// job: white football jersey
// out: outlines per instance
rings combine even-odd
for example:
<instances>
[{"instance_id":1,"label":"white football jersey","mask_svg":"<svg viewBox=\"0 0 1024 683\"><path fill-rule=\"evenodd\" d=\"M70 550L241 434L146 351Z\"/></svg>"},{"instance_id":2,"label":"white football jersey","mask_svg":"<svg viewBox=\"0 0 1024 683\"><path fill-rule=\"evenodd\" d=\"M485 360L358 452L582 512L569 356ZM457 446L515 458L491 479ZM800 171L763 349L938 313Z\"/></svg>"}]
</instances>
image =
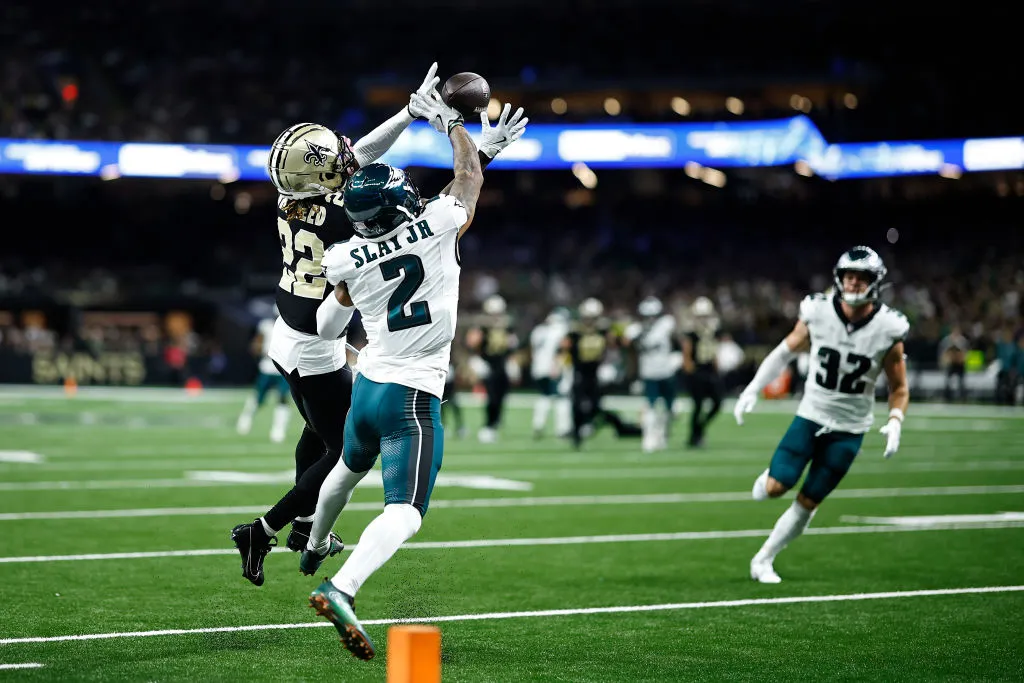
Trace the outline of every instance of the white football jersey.
<instances>
[{"instance_id":1,"label":"white football jersey","mask_svg":"<svg viewBox=\"0 0 1024 683\"><path fill-rule=\"evenodd\" d=\"M895 343L904 340L909 330L909 322L903 314L877 301L872 315L856 323L848 323L836 298L814 293L801 301L799 317L809 328L811 343L808 372L803 396L796 414L836 431L865 433L873 423L874 392L877 378L883 369L883 359Z\"/></svg>"},{"instance_id":2,"label":"white football jersey","mask_svg":"<svg viewBox=\"0 0 1024 683\"><path fill-rule=\"evenodd\" d=\"M278 374L278 370L269 356L272 335L275 322L275 318L261 319L258 325L258 331L261 336L261 358L259 362L259 371L264 374Z\"/></svg>"},{"instance_id":3,"label":"white football jersey","mask_svg":"<svg viewBox=\"0 0 1024 683\"><path fill-rule=\"evenodd\" d=\"M630 325L625 332L627 340L634 343L637 349L639 364L638 373L641 380L662 380L672 377L679 366L678 360L674 357L672 341L676 331L676 324L673 316L665 314L659 317L648 326L637 323Z\"/></svg>"},{"instance_id":4,"label":"white football jersey","mask_svg":"<svg viewBox=\"0 0 1024 683\"><path fill-rule=\"evenodd\" d=\"M556 362L561 344L569 331L569 323L551 322L545 321L536 326L532 331L530 336L531 354L531 376L536 379L547 378L552 378L557 369Z\"/></svg>"},{"instance_id":5,"label":"white football jersey","mask_svg":"<svg viewBox=\"0 0 1024 683\"><path fill-rule=\"evenodd\" d=\"M361 373L374 382L400 384L441 397L449 370L451 344L455 335L459 289L460 264L458 250L458 232L468 219L467 209L457 200L446 194L428 201L419 217L372 241L358 236L329 247L322 261L325 275L332 286L345 281L355 307L360 311L368 342L361 352L358 365Z\"/></svg>"}]
</instances>

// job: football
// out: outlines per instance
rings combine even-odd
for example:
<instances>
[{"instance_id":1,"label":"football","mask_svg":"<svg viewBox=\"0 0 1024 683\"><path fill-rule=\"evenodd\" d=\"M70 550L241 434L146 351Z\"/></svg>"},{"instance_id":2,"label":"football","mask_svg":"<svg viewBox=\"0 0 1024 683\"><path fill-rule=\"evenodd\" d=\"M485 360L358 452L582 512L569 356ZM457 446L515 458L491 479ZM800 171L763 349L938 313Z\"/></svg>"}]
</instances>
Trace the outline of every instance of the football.
<instances>
[{"instance_id":1,"label":"football","mask_svg":"<svg viewBox=\"0 0 1024 683\"><path fill-rule=\"evenodd\" d=\"M477 117L481 112L486 110L491 97L491 92L488 82L478 74L470 72L461 72L450 77L444 84L440 93L444 103L452 107L461 113L467 119Z\"/></svg>"}]
</instances>

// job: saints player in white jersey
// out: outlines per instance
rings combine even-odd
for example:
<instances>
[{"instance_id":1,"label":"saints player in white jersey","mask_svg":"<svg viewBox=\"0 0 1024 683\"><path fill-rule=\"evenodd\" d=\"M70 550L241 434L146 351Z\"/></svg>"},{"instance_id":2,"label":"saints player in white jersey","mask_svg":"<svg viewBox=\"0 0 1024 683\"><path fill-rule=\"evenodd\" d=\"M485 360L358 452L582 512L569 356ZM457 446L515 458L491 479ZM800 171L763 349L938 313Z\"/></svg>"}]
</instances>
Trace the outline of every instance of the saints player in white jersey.
<instances>
[{"instance_id":1,"label":"saints player in white jersey","mask_svg":"<svg viewBox=\"0 0 1024 683\"><path fill-rule=\"evenodd\" d=\"M571 404L567 396L559 396L558 385L563 373L563 367L560 361L560 347L569 331L570 316L565 308L557 308L532 330L530 336L531 362L531 376L540 394L535 401L532 422L534 438L540 438L543 434L551 407L555 408L555 434L564 436L571 428Z\"/></svg>"},{"instance_id":2,"label":"saints player in white jersey","mask_svg":"<svg viewBox=\"0 0 1024 683\"><path fill-rule=\"evenodd\" d=\"M356 548L336 575L322 583L310 596L311 606L335 625L345 647L357 657L370 660L375 653L373 644L354 613L354 597L364 582L419 530L442 461L444 442L440 408L456 327L460 270L459 240L472 223L483 179L478 152L457 111L443 104L436 92L419 106L432 110L427 121L450 138L454 153L454 181L438 195L425 201L404 171L384 164L373 164L358 171L347 184L342 201L358 236L330 247L323 258L324 273L334 290L317 312L318 333L331 339L343 330L358 307L368 340L360 355L350 410L345 421L344 453L321 489L308 546L300 560L300 571L312 576L333 549L330 530L355 487L381 455L385 499L384 511L365 528ZM526 121L520 108L510 120L508 104L494 129L489 126L484 112L480 152L491 158L522 134Z\"/></svg>"},{"instance_id":3,"label":"saints player in white jersey","mask_svg":"<svg viewBox=\"0 0 1024 683\"><path fill-rule=\"evenodd\" d=\"M864 435L872 426L875 384L879 373L885 372L889 387L889 418L880 431L888 438L883 454L888 459L899 449L902 422L909 403L903 342L910 327L904 315L877 300L887 270L879 256L870 248L858 245L841 255L834 269L835 295L813 294L800 303L799 320L786 338L765 359L739 398L733 411L738 423L743 424L743 415L753 409L759 394L800 351L810 350L810 365L804 393L793 422L780 442L768 468L756 479L752 493L755 500L779 497L796 485L808 463L811 467L794 502L779 519L765 543L750 562L750 578L765 583L779 583L781 579L772 566L777 554L805 530L818 506L843 478L861 447Z\"/></svg>"},{"instance_id":4,"label":"saints player in white jersey","mask_svg":"<svg viewBox=\"0 0 1024 683\"><path fill-rule=\"evenodd\" d=\"M277 311L275 306L275 317L270 317L260 320L253 343L255 353L259 354L258 374L254 389L247 399L236 425L238 433L244 435L250 432L254 416L265 401L268 392L272 389L276 391L278 400L274 410L269 440L277 444L284 440L291 411L288 400L290 389L286 379L278 370L273 361L268 355L271 335L274 327Z\"/></svg>"},{"instance_id":5,"label":"saints player in white jersey","mask_svg":"<svg viewBox=\"0 0 1024 683\"><path fill-rule=\"evenodd\" d=\"M680 356L677 351L675 318L671 315L663 313L663 303L656 297L650 296L640 301L637 311L642 321L632 323L626 328L625 337L637 355L639 377L643 382L647 406L642 419L642 450L649 453L666 447L668 423L672 416L672 408L676 395L676 374L680 366ZM658 399L663 401L664 411L658 411Z\"/></svg>"}]
</instances>

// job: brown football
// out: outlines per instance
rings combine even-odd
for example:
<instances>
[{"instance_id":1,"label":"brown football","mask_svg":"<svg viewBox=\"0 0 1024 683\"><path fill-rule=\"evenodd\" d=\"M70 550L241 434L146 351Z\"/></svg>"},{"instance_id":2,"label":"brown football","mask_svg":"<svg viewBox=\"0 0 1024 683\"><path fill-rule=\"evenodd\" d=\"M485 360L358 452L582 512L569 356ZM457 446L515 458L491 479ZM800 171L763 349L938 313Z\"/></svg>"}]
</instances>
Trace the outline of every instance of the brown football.
<instances>
[{"instance_id":1,"label":"brown football","mask_svg":"<svg viewBox=\"0 0 1024 683\"><path fill-rule=\"evenodd\" d=\"M440 93L443 101L458 111L466 118L478 117L481 112L486 110L491 97L490 87L486 79L476 73L468 72L461 72L450 77L444 84Z\"/></svg>"}]
</instances>

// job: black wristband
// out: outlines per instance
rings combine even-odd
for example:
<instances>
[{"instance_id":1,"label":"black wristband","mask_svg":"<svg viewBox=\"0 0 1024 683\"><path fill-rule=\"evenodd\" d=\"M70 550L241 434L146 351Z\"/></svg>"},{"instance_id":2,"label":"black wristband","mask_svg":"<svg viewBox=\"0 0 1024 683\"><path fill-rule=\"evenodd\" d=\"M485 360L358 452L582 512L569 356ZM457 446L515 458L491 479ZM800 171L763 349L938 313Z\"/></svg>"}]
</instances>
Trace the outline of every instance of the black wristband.
<instances>
[{"instance_id":1,"label":"black wristband","mask_svg":"<svg viewBox=\"0 0 1024 683\"><path fill-rule=\"evenodd\" d=\"M478 151L478 155L480 164L482 170L487 167L487 165L494 159L491 157L489 157L481 151Z\"/></svg>"}]
</instances>

